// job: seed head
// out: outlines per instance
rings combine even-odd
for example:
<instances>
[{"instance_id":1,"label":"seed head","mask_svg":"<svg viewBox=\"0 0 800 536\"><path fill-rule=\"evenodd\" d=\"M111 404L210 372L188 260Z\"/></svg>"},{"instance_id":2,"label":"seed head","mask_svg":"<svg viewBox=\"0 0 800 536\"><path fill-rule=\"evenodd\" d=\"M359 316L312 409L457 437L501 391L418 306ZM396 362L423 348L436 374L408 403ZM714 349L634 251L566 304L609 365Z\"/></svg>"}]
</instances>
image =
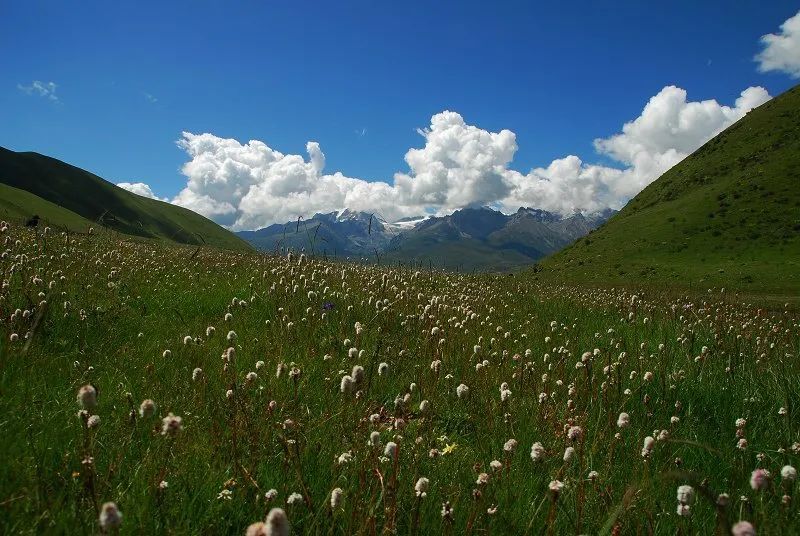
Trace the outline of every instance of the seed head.
<instances>
[{"instance_id":1,"label":"seed head","mask_svg":"<svg viewBox=\"0 0 800 536\"><path fill-rule=\"evenodd\" d=\"M416 496L422 498L426 497L430 482L428 478L422 477L416 481L415 488Z\"/></svg>"},{"instance_id":2,"label":"seed head","mask_svg":"<svg viewBox=\"0 0 800 536\"><path fill-rule=\"evenodd\" d=\"M142 418L149 418L153 416L155 412L155 403L150 399L146 399L140 404L139 413Z\"/></svg>"},{"instance_id":3,"label":"seed head","mask_svg":"<svg viewBox=\"0 0 800 536\"><path fill-rule=\"evenodd\" d=\"M162 429L161 434L166 436L167 435L174 437L176 435L183 429L182 419L180 416L176 416L170 413L162 419Z\"/></svg>"},{"instance_id":4,"label":"seed head","mask_svg":"<svg viewBox=\"0 0 800 536\"><path fill-rule=\"evenodd\" d=\"M330 502L331 508L335 510L339 507L343 498L343 489L336 487L338 488L333 489L331 493Z\"/></svg>"},{"instance_id":5,"label":"seed head","mask_svg":"<svg viewBox=\"0 0 800 536\"><path fill-rule=\"evenodd\" d=\"M629 426L630 422L630 417L628 413L622 412L619 416L617 422L617 426L620 428L625 428Z\"/></svg>"},{"instance_id":6,"label":"seed head","mask_svg":"<svg viewBox=\"0 0 800 536\"><path fill-rule=\"evenodd\" d=\"M289 536L290 532L290 527L288 519L283 509L279 508L272 508L266 518L266 536Z\"/></svg>"},{"instance_id":7,"label":"seed head","mask_svg":"<svg viewBox=\"0 0 800 536\"><path fill-rule=\"evenodd\" d=\"M77 400L81 407L87 409L91 409L95 407L97 403L97 392L95 387L89 384L85 384L78 390Z\"/></svg>"},{"instance_id":8,"label":"seed head","mask_svg":"<svg viewBox=\"0 0 800 536\"><path fill-rule=\"evenodd\" d=\"M114 502L105 502L102 506L99 518L100 527L104 530L117 528L121 525L122 519L122 515L117 506Z\"/></svg>"}]
</instances>

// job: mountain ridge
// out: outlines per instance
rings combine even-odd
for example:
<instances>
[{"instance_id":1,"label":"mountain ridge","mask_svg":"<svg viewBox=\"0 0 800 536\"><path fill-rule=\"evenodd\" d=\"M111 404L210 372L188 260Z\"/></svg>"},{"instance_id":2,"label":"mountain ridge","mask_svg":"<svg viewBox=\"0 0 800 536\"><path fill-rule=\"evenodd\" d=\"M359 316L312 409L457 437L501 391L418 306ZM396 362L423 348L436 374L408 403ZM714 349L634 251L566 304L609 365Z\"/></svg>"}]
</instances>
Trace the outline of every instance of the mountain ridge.
<instances>
[{"instance_id":1,"label":"mountain ridge","mask_svg":"<svg viewBox=\"0 0 800 536\"><path fill-rule=\"evenodd\" d=\"M147 238L156 238L191 245L205 245L237 250L251 249L247 243L214 222L188 209L157 200L140 196L123 189L97 175L57 159L34 152L16 152L0 146L0 184L7 186L4 212L10 215L28 217L38 212L32 208L32 203L46 209L48 205L34 202L33 198L18 192L22 191L72 213L76 217L67 217L63 211L49 211L39 215L46 222L72 229L85 231L86 225L82 220L95 225L103 225L125 234Z\"/></svg>"},{"instance_id":2,"label":"mountain ridge","mask_svg":"<svg viewBox=\"0 0 800 536\"><path fill-rule=\"evenodd\" d=\"M539 209L520 207L516 213L508 215L488 207L468 207L440 216L412 217L396 222L387 222L374 214L346 209L327 213L317 213L313 217L283 224L275 224L253 231L239 231L238 235L263 251L283 252L288 250L307 251L327 256L354 258L376 257L380 260L435 264L443 267L488 270L502 270L513 269L529 264L583 236L604 221L613 211L607 211L587 216L577 213L567 217Z\"/></svg>"},{"instance_id":3,"label":"mountain ridge","mask_svg":"<svg viewBox=\"0 0 800 536\"><path fill-rule=\"evenodd\" d=\"M625 283L737 288L758 291L800 291L800 86L796 86L753 110L665 173L636 196L616 215L588 236L542 262L542 277L554 276L565 280L603 284Z\"/></svg>"}]
</instances>

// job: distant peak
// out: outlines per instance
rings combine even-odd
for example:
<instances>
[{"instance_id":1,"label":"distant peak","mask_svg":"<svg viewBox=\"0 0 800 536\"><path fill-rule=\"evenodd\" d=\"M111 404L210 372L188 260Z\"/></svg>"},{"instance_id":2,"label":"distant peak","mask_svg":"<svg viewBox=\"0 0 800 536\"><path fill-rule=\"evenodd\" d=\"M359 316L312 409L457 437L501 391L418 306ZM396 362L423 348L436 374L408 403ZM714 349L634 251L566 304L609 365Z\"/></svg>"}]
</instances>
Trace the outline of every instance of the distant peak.
<instances>
[{"instance_id":1,"label":"distant peak","mask_svg":"<svg viewBox=\"0 0 800 536\"><path fill-rule=\"evenodd\" d=\"M343 210L333 213L338 221L354 221L356 220L367 221L371 218L383 222L383 218L379 217L377 214L363 211L357 211L347 208Z\"/></svg>"}]
</instances>

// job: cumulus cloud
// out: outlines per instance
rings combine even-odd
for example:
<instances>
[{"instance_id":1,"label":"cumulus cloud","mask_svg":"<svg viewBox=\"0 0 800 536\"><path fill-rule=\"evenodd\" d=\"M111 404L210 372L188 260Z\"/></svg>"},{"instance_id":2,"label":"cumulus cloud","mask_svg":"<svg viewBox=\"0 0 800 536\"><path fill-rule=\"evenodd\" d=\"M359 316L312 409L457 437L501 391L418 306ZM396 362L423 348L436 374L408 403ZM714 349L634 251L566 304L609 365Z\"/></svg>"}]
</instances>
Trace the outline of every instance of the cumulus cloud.
<instances>
[{"instance_id":1,"label":"cumulus cloud","mask_svg":"<svg viewBox=\"0 0 800 536\"><path fill-rule=\"evenodd\" d=\"M150 186L144 183L140 182L134 183L126 182L117 183L117 186L135 194L145 197L158 200L167 201L167 198L161 198L155 195Z\"/></svg>"},{"instance_id":2,"label":"cumulus cloud","mask_svg":"<svg viewBox=\"0 0 800 536\"><path fill-rule=\"evenodd\" d=\"M57 85L53 82L44 82L36 80L27 86L20 84L16 85L19 90L29 95L37 95L50 100L55 101L59 100L56 94Z\"/></svg>"},{"instance_id":3,"label":"cumulus cloud","mask_svg":"<svg viewBox=\"0 0 800 536\"><path fill-rule=\"evenodd\" d=\"M392 183L351 178L339 173L325 174L325 155L317 142L307 142L305 156L280 153L258 139L243 143L209 134L184 133L177 143L190 157L182 169L188 183L171 202L196 211L234 229L250 229L344 208L376 212L389 220L431 212L444 213L469 205L488 204L509 212L526 205L567 214L577 211L592 212L606 208L618 208L652 181L717 134L771 97L761 86L745 89L731 107L713 100L689 101L685 90L670 85L651 98L637 118L624 124L620 133L594 141L597 152L618 162L617 167L587 163L572 154L524 173L510 167L518 147L515 134L508 130L491 132L467 123L460 114L448 110L432 116L429 127L418 130L424 141L423 147L409 149L405 156L408 171L395 173Z\"/></svg>"},{"instance_id":4,"label":"cumulus cloud","mask_svg":"<svg viewBox=\"0 0 800 536\"><path fill-rule=\"evenodd\" d=\"M762 72L778 71L786 73L795 78L800 78L800 10L796 15L786 20L780 27L780 33L773 33L762 36L760 41L764 48L755 58L758 63L758 69Z\"/></svg>"}]
</instances>

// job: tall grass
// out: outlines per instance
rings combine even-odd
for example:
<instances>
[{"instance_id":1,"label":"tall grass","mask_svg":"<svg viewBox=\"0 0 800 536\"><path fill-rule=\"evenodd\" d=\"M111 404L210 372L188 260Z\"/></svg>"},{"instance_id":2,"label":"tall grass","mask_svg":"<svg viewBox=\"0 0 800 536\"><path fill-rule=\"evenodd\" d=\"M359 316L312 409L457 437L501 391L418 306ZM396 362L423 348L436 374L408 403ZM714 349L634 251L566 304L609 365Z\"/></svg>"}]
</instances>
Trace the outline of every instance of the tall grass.
<instances>
[{"instance_id":1,"label":"tall grass","mask_svg":"<svg viewBox=\"0 0 800 536\"><path fill-rule=\"evenodd\" d=\"M734 523L747 519L762 535L799 532L797 484L781 476L783 466L799 464L798 318L788 311L768 312L712 294L699 299L664 293L548 285L521 277L452 274L178 247L122 240L117 236L48 233L11 226L2 232L0 323L0 525L5 533L98 533L99 506L113 500L122 512L121 533L242 533L276 506L285 509L294 532L310 534L442 533L579 534L727 534ZM90 430L78 415L77 391L87 383L97 388L99 426ZM677 487L688 483L696 492L687 517L678 515ZM364 377L350 393L341 393L341 380L358 364ZM177 435L162 434L162 419L171 413L184 419ZM751 488L751 473L761 467L772 473L766 489ZM137 409L144 399L156 401L156 415L142 418ZM536 441L544 446L544 457L534 462L529 452ZM414 490L421 476L431 481L424 497ZM641 454L647 436L657 439L648 457ZM329 498L336 487L344 493L334 509ZM617 427L620 412L630 414L630 426ZM568 438L569 427L581 427L580 437ZM503 450L509 438L518 441L515 451ZM504 382L511 395L503 402L499 389ZM396 454L385 453L389 441L397 444ZM460 383L469 387L465 396L455 394ZM722 493L730 495L728 505L717 504ZM567 446L576 453L564 462Z\"/></svg>"}]
</instances>

